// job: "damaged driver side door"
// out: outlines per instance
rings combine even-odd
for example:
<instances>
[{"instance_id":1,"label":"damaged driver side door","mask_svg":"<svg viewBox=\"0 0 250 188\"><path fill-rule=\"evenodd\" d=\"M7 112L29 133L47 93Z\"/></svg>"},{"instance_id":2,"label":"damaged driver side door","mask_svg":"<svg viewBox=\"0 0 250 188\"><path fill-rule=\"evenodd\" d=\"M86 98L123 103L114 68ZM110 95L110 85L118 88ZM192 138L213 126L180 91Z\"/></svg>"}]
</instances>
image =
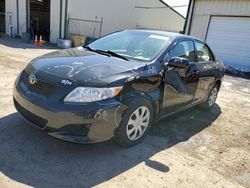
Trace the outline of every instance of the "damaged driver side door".
<instances>
[{"instance_id":1,"label":"damaged driver side door","mask_svg":"<svg viewBox=\"0 0 250 188\"><path fill-rule=\"evenodd\" d=\"M174 45L174 47L169 52L166 58L165 63L166 67L165 68L165 73L163 79L164 85L164 89L162 105L162 114L163 116L173 112L177 111L181 108L183 108L191 104L195 101L195 94L197 89L199 78L199 71L197 68L195 61L196 59L194 42L191 40L184 40L186 41L181 41ZM173 66L173 62L182 63L182 66ZM183 61L187 63L183 66Z\"/></svg>"}]
</instances>

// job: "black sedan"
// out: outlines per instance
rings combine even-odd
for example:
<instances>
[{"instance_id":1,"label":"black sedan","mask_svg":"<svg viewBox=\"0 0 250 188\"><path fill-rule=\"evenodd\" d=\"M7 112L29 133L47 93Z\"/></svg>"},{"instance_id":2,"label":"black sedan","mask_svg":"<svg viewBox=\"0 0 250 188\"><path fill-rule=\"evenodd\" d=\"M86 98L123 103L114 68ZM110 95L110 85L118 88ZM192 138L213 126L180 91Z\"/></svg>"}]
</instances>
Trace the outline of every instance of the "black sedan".
<instances>
[{"instance_id":1,"label":"black sedan","mask_svg":"<svg viewBox=\"0 0 250 188\"><path fill-rule=\"evenodd\" d=\"M217 59L207 44L198 39L192 37L174 33L144 30L126 30L108 35L93 42L87 46L53 52L34 59L29 63L16 79L13 96L15 106L18 112L37 127L44 130L50 135L63 140L79 143L93 143L106 141L112 138L122 146L132 146L143 140L152 124L165 117L199 104L206 108L211 108L215 103L225 70L223 63Z\"/></svg>"}]
</instances>

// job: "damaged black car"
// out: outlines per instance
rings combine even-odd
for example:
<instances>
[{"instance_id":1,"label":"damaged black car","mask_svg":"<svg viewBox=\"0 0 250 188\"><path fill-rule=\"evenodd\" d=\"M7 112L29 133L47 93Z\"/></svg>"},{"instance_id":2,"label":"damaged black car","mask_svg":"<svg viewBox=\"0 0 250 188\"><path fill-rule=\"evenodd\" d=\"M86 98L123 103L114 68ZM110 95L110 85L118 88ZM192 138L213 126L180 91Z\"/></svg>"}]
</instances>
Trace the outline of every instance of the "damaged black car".
<instances>
[{"instance_id":1,"label":"damaged black car","mask_svg":"<svg viewBox=\"0 0 250 188\"><path fill-rule=\"evenodd\" d=\"M132 146L138 144L147 134L152 124L168 116L194 106L200 105L208 109L214 105L223 79L225 68L222 62L218 60L207 44L196 38L179 34L167 32L146 30L126 30L111 34L97 40L86 46L53 52L33 59L18 76L15 83L13 98L16 109L21 115L35 126L46 131L51 136L67 141L78 143L94 143L106 141L113 138L117 143L123 146Z\"/></svg>"}]
</instances>

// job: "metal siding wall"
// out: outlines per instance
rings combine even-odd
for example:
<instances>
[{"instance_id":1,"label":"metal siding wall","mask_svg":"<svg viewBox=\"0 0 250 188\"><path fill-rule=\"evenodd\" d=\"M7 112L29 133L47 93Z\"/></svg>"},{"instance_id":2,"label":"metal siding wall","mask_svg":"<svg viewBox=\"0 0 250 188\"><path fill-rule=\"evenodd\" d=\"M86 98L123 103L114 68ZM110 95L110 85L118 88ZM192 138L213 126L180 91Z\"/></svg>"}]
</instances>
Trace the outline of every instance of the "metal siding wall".
<instances>
[{"instance_id":1,"label":"metal siding wall","mask_svg":"<svg viewBox=\"0 0 250 188\"><path fill-rule=\"evenodd\" d=\"M19 35L23 36L22 35L22 32L26 32L26 0L19 0Z\"/></svg>"},{"instance_id":2,"label":"metal siding wall","mask_svg":"<svg viewBox=\"0 0 250 188\"><path fill-rule=\"evenodd\" d=\"M51 43L55 43L57 42L57 38L59 38L59 34L60 28L59 29L60 21L60 0L51 0L50 5L51 6L50 11L50 41ZM61 28L63 31L64 23L65 22L62 22L62 28ZM63 14L64 16L64 11L65 7L63 6ZM64 2L63 3L64 5Z\"/></svg>"},{"instance_id":3,"label":"metal siding wall","mask_svg":"<svg viewBox=\"0 0 250 188\"><path fill-rule=\"evenodd\" d=\"M5 5L6 17L6 34L9 35L10 33L10 23L9 16L12 16L12 25L14 29L13 28L13 33L17 34L16 33L17 27L17 20L16 1L14 0L7 0Z\"/></svg>"},{"instance_id":4,"label":"metal siding wall","mask_svg":"<svg viewBox=\"0 0 250 188\"><path fill-rule=\"evenodd\" d=\"M138 27L144 28L159 29L175 31L181 31L184 25L185 19L181 17L168 8L160 9L136 9L135 6L158 7L166 7L160 1L152 0L126 0L128 1L120 0L108 0L104 1L96 0L69 0L68 12L70 17L79 19L96 20L100 20L103 16L103 20L102 35L104 35L118 30L127 29L134 29ZM58 25L54 26L59 20L58 16L59 14L59 0L51 0L51 42L55 42L57 37L58 29ZM88 36L92 36L94 32L95 24L84 24L79 22L78 24L73 24L70 32L73 33L83 34ZM64 20L62 23L62 28L64 28ZM63 16L64 14L64 4L63 6ZM98 31L99 27L96 27ZM98 34L99 34L97 30L96 32Z\"/></svg>"},{"instance_id":5,"label":"metal siding wall","mask_svg":"<svg viewBox=\"0 0 250 188\"><path fill-rule=\"evenodd\" d=\"M205 40L206 33L208 25L210 15L226 15L230 16L231 15L236 16L234 15L241 16L250 16L250 0L196 0L196 4L195 5L193 18L191 26L190 35L197 37L201 39Z\"/></svg>"},{"instance_id":6,"label":"metal siding wall","mask_svg":"<svg viewBox=\"0 0 250 188\"><path fill-rule=\"evenodd\" d=\"M103 16L103 22L102 35L104 35L117 30L128 29L130 28L133 29L140 27L171 30L176 31L182 31L185 20L181 17L168 8L164 9L156 9L152 10L144 9L135 9L135 6L151 6L155 7L164 6L163 4L158 1L154 0L129 0L125 1L121 0L108 0L104 1L96 0L68 0L68 13L71 18L83 19L92 20L96 20L100 21ZM51 6L50 31L51 29L50 42L54 44L59 36L60 4L60 0L51 0ZM89 36L92 36L94 28L96 27L96 36L100 35L99 34L99 27L92 23L83 24L86 22L78 22L69 25L72 27L69 30L70 33L81 34ZM62 38L64 35L64 30L65 1L67 0L63 0L62 19ZM167 19L162 19L164 17Z\"/></svg>"},{"instance_id":7,"label":"metal siding wall","mask_svg":"<svg viewBox=\"0 0 250 188\"><path fill-rule=\"evenodd\" d=\"M10 34L10 30L9 26L10 26L9 20L9 16L12 15L12 20L13 32L15 36L17 33L17 9L16 0L6 0L5 2L6 20L6 34L8 35ZM19 35L26 31L26 0L19 0Z\"/></svg>"}]
</instances>

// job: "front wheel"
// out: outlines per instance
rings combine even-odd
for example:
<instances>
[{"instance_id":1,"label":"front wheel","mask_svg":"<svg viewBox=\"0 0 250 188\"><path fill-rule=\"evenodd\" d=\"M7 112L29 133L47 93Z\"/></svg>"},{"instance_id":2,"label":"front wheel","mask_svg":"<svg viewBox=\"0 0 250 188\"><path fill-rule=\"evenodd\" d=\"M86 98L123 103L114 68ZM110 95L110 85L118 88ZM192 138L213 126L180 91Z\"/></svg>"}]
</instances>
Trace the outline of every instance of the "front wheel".
<instances>
[{"instance_id":1,"label":"front wheel","mask_svg":"<svg viewBox=\"0 0 250 188\"><path fill-rule=\"evenodd\" d=\"M115 132L115 141L120 145L126 147L134 146L135 145L142 141L146 135L150 127L152 122L153 110L151 103L146 99L142 98L132 98L130 99L132 100L127 103L128 107L128 109L124 112L123 117L119 126Z\"/></svg>"}]
</instances>

